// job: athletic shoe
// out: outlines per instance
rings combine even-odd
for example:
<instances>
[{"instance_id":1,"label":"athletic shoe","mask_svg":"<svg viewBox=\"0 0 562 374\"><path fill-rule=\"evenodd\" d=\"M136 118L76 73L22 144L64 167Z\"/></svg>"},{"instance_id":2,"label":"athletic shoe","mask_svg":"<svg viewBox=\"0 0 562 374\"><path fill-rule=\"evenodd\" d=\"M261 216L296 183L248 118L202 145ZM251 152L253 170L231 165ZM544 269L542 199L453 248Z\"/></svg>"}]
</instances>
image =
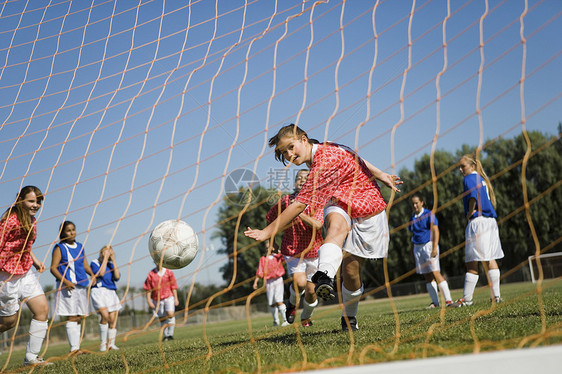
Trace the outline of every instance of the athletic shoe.
<instances>
[{"instance_id":1,"label":"athletic shoe","mask_svg":"<svg viewBox=\"0 0 562 374\"><path fill-rule=\"evenodd\" d=\"M109 346L109 350L119 350L119 348L115 345L113 344ZM172 338L169 340L173 339L173 337L169 337Z\"/></svg>"},{"instance_id":2,"label":"athletic shoe","mask_svg":"<svg viewBox=\"0 0 562 374\"><path fill-rule=\"evenodd\" d=\"M313 276L311 280L315 285L315 291L318 297L326 301L335 299L335 289L333 281L325 272L317 271Z\"/></svg>"},{"instance_id":3,"label":"athletic shoe","mask_svg":"<svg viewBox=\"0 0 562 374\"><path fill-rule=\"evenodd\" d=\"M35 359L30 360L24 359L24 366L44 366L53 365L53 363L45 361L42 357L37 356Z\"/></svg>"},{"instance_id":4,"label":"athletic shoe","mask_svg":"<svg viewBox=\"0 0 562 374\"><path fill-rule=\"evenodd\" d=\"M279 322L275 321L273 323L273 327L275 327L279 326Z\"/></svg>"},{"instance_id":5,"label":"athletic shoe","mask_svg":"<svg viewBox=\"0 0 562 374\"><path fill-rule=\"evenodd\" d=\"M294 322L296 313L296 306L290 303L288 303L288 304L285 315L288 323L291 324Z\"/></svg>"},{"instance_id":6,"label":"athletic shoe","mask_svg":"<svg viewBox=\"0 0 562 374\"><path fill-rule=\"evenodd\" d=\"M498 304L503 302L503 298L502 300L501 297L497 296L499 297L490 298L490 302Z\"/></svg>"},{"instance_id":7,"label":"athletic shoe","mask_svg":"<svg viewBox=\"0 0 562 374\"><path fill-rule=\"evenodd\" d=\"M445 302L447 307L451 307L453 305L453 301L452 300L448 300L446 301Z\"/></svg>"},{"instance_id":8,"label":"athletic shoe","mask_svg":"<svg viewBox=\"0 0 562 374\"><path fill-rule=\"evenodd\" d=\"M455 308L460 307L472 306L473 305L473 301L469 301L462 298L461 298L456 301L456 302L451 304L450 306Z\"/></svg>"},{"instance_id":9,"label":"athletic shoe","mask_svg":"<svg viewBox=\"0 0 562 374\"><path fill-rule=\"evenodd\" d=\"M439 307L437 306L433 303L429 304L426 308L427 309L431 309Z\"/></svg>"},{"instance_id":10,"label":"athletic shoe","mask_svg":"<svg viewBox=\"0 0 562 374\"><path fill-rule=\"evenodd\" d=\"M312 321L310 320L312 319L303 319L305 320L301 320L301 325L304 327L309 327L313 325Z\"/></svg>"},{"instance_id":11,"label":"athletic shoe","mask_svg":"<svg viewBox=\"0 0 562 374\"><path fill-rule=\"evenodd\" d=\"M351 331L356 331L359 329L356 317L347 317L342 316L341 319L342 332L347 332L351 327ZM347 322L347 321L349 322L349 327Z\"/></svg>"},{"instance_id":12,"label":"athletic shoe","mask_svg":"<svg viewBox=\"0 0 562 374\"><path fill-rule=\"evenodd\" d=\"M172 337L174 336L164 336L162 340L163 342L175 339Z\"/></svg>"},{"instance_id":13,"label":"athletic shoe","mask_svg":"<svg viewBox=\"0 0 562 374\"><path fill-rule=\"evenodd\" d=\"M106 343L100 343L100 351L103 352L107 351L107 347Z\"/></svg>"},{"instance_id":14,"label":"athletic shoe","mask_svg":"<svg viewBox=\"0 0 562 374\"><path fill-rule=\"evenodd\" d=\"M280 325L284 327L286 326L288 326L291 324L287 321L285 321Z\"/></svg>"}]
</instances>

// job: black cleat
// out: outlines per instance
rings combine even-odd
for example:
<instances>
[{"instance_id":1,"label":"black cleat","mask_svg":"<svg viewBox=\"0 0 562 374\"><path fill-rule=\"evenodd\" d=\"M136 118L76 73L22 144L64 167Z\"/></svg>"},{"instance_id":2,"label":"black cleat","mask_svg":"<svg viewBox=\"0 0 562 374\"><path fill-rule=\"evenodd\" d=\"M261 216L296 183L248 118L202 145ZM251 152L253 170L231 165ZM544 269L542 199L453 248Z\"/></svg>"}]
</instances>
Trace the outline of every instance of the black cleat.
<instances>
[{"instance_id":1,"label":"black cleat","mask_svg":"<svg viewBox=\"0 0 562 374\"><path fill-rule=\"evenodd\" d=\"M317 296L326 301L332 300L336 297L334 284L332 279L325 273L318 270L313 276L311 280L315 285L315 292Z\"/></svg>"},{"instance_id":2,"label":"black cleat","mask_svg":"<svg viewBox=\"0 0 562 374\"><path fill-rule=\"evenodd\" d=\"M296 306L292 304L289 302L285 313L286 317L286 321L290 324L291 324L294 322L296 313Z\"/></svg>"},{"instance_id":3,"label":"black cleat","mask_svg":"<svg viewBox=\"0 0 562 374\"><path fill-rule=\"evenodd\" d=\"M341 316L341 321L342 331L345 332L349 331L350 328L351 330L352 331L356 331L359 329L356 317L347 317Z\"/></svg>"}]
</instances>

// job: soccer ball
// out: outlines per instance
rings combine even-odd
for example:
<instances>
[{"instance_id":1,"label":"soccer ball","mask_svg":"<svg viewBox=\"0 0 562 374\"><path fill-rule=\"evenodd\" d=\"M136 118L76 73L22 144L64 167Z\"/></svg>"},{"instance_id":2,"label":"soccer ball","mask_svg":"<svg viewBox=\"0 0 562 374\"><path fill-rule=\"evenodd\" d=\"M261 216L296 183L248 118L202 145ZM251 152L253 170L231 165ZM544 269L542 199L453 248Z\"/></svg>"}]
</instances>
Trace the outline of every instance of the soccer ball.
<instances>
[{"instance_id":1,"label":"soccer ball","mask_svg":"<svg viewBox=\"0 0 562 374\"><path fill-rule=\"evenodd\" d=\"M148 245L150 254L155 264L162 264L163 267L170 269L180 269L190 264L195 257L198 251L198 239L194 230L186 222L175 220L167 220L157 225L153 230L149 238Z\"/></svg>"}]
</instances>

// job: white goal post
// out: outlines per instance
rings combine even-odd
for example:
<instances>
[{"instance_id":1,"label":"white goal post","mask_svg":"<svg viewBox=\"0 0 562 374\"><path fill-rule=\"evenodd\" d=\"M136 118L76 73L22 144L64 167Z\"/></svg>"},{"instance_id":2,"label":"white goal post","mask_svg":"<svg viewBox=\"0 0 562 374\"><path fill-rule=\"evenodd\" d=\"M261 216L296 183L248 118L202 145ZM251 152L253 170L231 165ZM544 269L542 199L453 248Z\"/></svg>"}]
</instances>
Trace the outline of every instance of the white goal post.
<instances>
[{"instance_id":1,"label":"white goal post","mask_svg":"<svg viewBox=\"0 0 562 374\"><path fill-rule=\"evenodd\" d=\"M543 279L556 278L562 276L562 252L555 252L557 253L542 254L538 256L529 256L528 260L531 277L533 283L536 283L538 276L538 264L539 260L542 268L543 275Z\"/></svg>"}]
</instances>

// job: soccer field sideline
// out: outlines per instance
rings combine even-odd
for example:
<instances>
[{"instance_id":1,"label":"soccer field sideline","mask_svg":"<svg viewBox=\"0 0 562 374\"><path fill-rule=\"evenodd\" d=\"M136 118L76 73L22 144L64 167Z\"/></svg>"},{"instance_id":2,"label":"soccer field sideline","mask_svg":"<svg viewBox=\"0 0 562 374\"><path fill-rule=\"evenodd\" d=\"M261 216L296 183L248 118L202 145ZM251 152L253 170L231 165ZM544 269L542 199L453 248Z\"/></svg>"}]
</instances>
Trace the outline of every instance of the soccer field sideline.
<instances>
[{"instance_id":1,"label":"soccer field sideline","mask_svg":"<svg viewBox=\"0 0 562 374\"><path fill-rule=\"evenodd\" d=\"M393 374L411 372L418 374L434 374L455 372L455 374L492 373L530 373L540 368L541 374L560 373L562 361L562 345L544 347L516 349L503 351L498 351L475 354L470 354L399 361L375 364L352 366L329 369L323 369L310 372L316 374L338 374L345 373L364 374L376 372L378 374Z\"/></svg>"}]
</instances>

